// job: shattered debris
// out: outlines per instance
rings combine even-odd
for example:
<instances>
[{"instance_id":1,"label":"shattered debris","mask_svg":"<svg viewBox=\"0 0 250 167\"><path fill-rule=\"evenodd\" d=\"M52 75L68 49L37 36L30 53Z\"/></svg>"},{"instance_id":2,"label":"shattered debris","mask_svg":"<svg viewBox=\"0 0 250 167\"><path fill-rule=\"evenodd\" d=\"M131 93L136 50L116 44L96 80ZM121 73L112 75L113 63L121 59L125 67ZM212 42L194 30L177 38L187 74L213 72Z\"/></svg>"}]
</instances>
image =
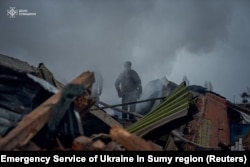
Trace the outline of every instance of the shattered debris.
<instances>
[{"instance_id":1,"label":"shattered debris","mask_svg":"<svg viewBox=\"0 0 250 167\"><path fill-rule=\"evenodd\" d=\"M137 112L132 113L118 108L121 105L110 105L100 101L96 106L96 99L91 96L91 89L95 80L93 72L87 71L82 73L68 84L64 85L55 79L52 72L42 63L35 67L30 65L26 62L3 55L0 55L0 150L31 151L29 150L42 151L54 150L67 151L144 151L150 150L159 151L179 151L216 150L239 151L250 150L250 108L248 104L233 104L223 97L202 87L194 85L186 86L184 82L177 86L169 95L165 94L158 105L151 109L148 108L146 114L142 115ZM104 111L107 108L111 108L119 112L124 112L135 116L137 120L123 120L113 116Z\"/></svg>"},{"instance_id":2,"label":"shattered debris","mask_svg":"<svg viewBox=\"0 0 250 167\"><path fill-rule=\"evenodd\" d=\"M116 141L122 145L126 150L131 151L144 151L151 150L156 151L160 151L163 149L159 146L158 146L150 141L146 141L135 135L128 132L122 128L120 127L113 127L111 130L110 134L112 139L115 141Z\"/></svg>"}]
</instances>

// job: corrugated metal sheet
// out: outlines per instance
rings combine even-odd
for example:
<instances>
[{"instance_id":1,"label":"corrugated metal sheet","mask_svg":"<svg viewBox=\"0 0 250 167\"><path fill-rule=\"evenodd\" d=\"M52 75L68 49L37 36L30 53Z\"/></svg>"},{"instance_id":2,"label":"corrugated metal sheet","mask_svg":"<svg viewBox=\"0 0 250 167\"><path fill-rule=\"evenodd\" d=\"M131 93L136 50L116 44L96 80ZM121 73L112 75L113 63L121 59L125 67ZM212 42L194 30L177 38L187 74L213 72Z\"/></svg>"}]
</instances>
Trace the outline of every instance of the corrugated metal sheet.
<instances>
[{"instance_id":1,"label":"corrugated metal sheet","mask_svg":"<svg viewBox=\"0 0 250 167\"><path fill-rule=\"evenodd\" d=\"M130 133L134 133L139 136L143 136L149 132L171 121L184 116L188 114L187 113L192 96L183 82L179 87L177 87L175 91L169 96L158 106L152 111L136 122L127 128L127 129Z\"/></svg>"}]
</instances>

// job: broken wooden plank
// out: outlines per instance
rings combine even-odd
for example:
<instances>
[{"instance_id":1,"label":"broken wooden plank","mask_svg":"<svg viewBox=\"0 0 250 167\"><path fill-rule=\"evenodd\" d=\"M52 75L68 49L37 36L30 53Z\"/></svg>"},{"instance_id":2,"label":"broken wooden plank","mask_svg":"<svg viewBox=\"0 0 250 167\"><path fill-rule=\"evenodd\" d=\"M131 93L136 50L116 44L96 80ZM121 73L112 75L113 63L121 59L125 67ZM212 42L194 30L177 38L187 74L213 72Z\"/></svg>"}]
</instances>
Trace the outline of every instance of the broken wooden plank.
<instances>
[{"instance_id":1,"label":"broken wooden plank","mask_svg":"<svg viewBox=\"0 0 250 167\"><path fill-rule=\"evenodd\" d=\"M52 107L60 100L60 96L62 91L60 91L52 96L26 116L19 122L17 126L4 137L0 140L0 150L12 150L16 147L18 146L27 144L28 141L37 134L37 133L50 119L52 115L53 111ZM86 89L87 88L90 88L94 82L94 77L93 72L88 71L83 73L76 78L71 82L71 84L75 84L84 85Z\"/></svg>"},{"instance_id":2,"label":"broken wooden plank","mask_svg":"<svg viewBox=\"0 0 250 167\"><path fill-rule=\"evenodd\" d=\"M126 148L126 150L131 151L150 151L148 150L155 151L163 151L162 147L159 146L149 141L145 141L145 140L135 135L130 133L124 129L120 127L116 126L114 126L110 131L110 135L112 139L116 141L120 144Z\"/></svg>"},{"instance_id":3,"label":"broken wooden plank","mask_svg":"<svg viewBox=\"0 0 250 167\"><path fill-rule=\"evenodd\" d=\"M90 113L101 120L106 124L111 127L114 126L124 127L119 123L119 122L114 119L108 114L101 110L93 110L91 111L90 112ZM94 105L93 107L95 107Z\"/></svg>"}]
</instances>

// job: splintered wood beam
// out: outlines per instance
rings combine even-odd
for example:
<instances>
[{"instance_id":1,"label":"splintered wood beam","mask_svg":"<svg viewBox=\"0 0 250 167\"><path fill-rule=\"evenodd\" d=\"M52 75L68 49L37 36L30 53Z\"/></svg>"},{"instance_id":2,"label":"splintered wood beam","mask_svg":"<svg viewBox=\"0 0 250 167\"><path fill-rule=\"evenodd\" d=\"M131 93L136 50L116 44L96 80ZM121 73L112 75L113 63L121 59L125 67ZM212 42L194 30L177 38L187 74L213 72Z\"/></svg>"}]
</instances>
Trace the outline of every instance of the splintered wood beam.
<instances>
[{"instance_id":1,"label":"splintered wood beam","mask_svg":"<svg viewBox=\"0 0 250 167\"><path fill-rule=\"evenodd\" d=\"M9 132L5 137L0 138L0 150L12 150L17 147L22 146L29 142L51 118L53 111L52 107L60 100L61 90L60 91L49 98L39 106L36 108L21 120L16 127ZM84 85L86 89L91 87L95 80L93 73L94 72L86 71L88 72L84 72L69 83L74 84L75 84Z\"/></svg>"},{"instance_id":2,"label":"splintered wood beam","mask_svg":"<svg viewBox=\"0 0 250 167\"><path fill-rule=\"evenodd\" d=\"M150 141L146 141L143 139L135 135L130 133L124 129L120 127L114 125L110 131L110 137L115 141L122 145L126 150L131 151L163 151L162 147L159 146Z\"/></svg>"}]
</instances>

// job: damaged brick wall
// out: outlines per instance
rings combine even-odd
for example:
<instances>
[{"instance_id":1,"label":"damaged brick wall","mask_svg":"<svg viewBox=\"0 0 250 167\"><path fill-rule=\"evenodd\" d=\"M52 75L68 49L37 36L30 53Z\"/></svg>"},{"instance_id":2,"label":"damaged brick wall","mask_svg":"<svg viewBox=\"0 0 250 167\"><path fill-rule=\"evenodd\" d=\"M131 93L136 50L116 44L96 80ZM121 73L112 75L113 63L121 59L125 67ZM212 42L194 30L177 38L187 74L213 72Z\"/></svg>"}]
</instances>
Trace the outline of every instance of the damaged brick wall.
<instances>
[{"instance_id":1,"label":"damaged brick wall","mask_svg":"<svg viewBox=\"0 0 250 167\"><path fill-rule=\"evenodd\" d=\"M219 146L219 144L228 145L230 144L230 133L229 120L227 110L226 99L223 98L211 93L207 93L204 95L200 95L198 98L196 105L198 112L194 115L194 119L188 123L187 128L187 132L188 132L185 137L190 140L194 142L203 146L214 148L220 147ZM197 150L195 146L188 143L184 145L184 149L188 151L192 151Z\"/></svg>"}]
</instances>

